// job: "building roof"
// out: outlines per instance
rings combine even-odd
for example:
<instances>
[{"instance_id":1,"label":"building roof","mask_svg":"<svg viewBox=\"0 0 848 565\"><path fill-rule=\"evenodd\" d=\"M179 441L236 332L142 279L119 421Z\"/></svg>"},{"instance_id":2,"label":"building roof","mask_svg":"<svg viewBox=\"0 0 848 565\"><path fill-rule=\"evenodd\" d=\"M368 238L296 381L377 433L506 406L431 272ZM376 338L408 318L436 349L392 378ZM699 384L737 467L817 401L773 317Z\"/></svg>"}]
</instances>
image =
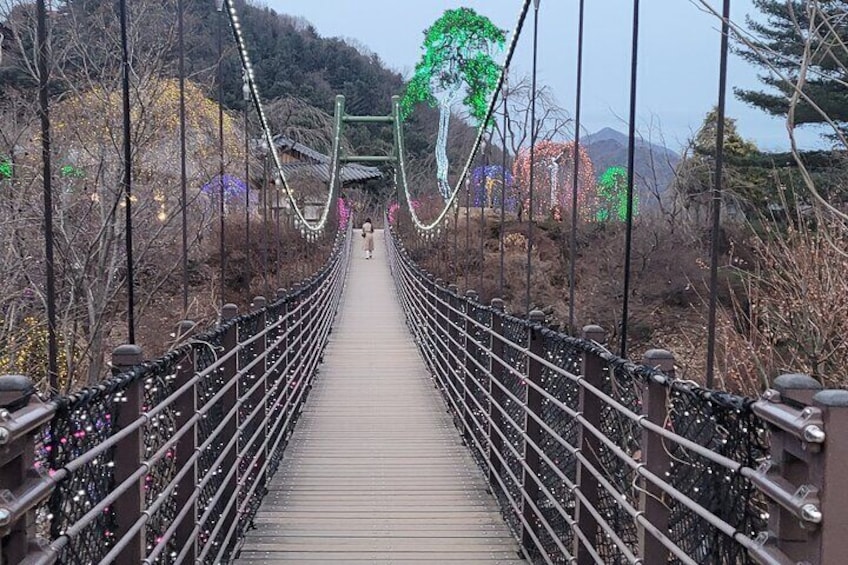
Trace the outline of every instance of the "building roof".
<instances>
[{"instance_id":1,"label":"building roof","mask_svg":"<svg viewBox=\"0 0 848 565\"><path fill-rule=\"evenodd\" d=\"M283 172L287 175L298 176L308 176L320 179L325 182L329 182L330 157L283 135L278 135L273 139L278 149L298 153L307 159L301 162L287 163L282 165ZM341 166L341 183L363 181L382 177L382 174L378 168L352 163Z\"/></svg>"}]
</instances>

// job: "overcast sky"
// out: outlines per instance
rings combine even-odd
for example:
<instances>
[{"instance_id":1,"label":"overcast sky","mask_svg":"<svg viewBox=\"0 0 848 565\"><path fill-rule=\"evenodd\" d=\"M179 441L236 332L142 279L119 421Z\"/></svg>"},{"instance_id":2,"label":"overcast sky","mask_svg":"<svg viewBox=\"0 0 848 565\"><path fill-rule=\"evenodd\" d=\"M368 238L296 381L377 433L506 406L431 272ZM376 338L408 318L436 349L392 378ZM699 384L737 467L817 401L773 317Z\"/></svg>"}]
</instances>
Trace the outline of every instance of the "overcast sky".
<instances>
[{"instance_id":1,"label":"overcast sky","mask_svg":"<svg viewBox=\"0 0 848 565\"><path fill-rule=\"evenodd\" d=\"M701 123L706 113L716 103L720 38L717 19L703 11L690 0L642 0L641 12L637 106L637 127L645 136L653 123L655 134L659 128L669 148L679 148ZM266 0L268 6L280 12L304 17L313 24L321 36L354 38L370 48L390 67L408 76L421 55L422 32L447 9L468 6L489 17L498 26L509 31L514 28L521 0L297 0ZM608 126L626 133L629 102L630 29L632 18L632 2L625 0L587 0L586 5L583 124L589 133ZM541 0L539 34L539 81L552 87L559 102L573 114L576 70L577 0ZM766 150L785 150L789 145L783 119L775 119L740 102L729 91L727 115L737 119L740 133ZM731 87L757 88L757 69L732 56L728 81ZM518 72L528 73L531 67L532 20L528 18L517 55ZM755 14L751 0L733 0L732 19L742 22L746 14ZM817 132L802 130L800 138L806 146L819 144ZM720 11L720 1L711 1Z\"/></svg>"}]
</instances>

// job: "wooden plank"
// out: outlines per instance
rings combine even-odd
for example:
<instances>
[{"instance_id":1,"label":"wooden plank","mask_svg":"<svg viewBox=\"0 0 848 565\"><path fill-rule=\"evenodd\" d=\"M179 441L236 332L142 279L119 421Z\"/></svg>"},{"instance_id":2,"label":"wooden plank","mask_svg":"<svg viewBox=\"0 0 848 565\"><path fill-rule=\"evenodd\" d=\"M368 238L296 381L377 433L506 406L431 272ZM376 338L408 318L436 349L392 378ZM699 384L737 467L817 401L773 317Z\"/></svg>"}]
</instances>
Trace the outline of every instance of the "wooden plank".
<instances>
[{"instance_id":1,"label":"wooden plank","mask_svg":"<svg viewBox=\"0 0 848 565\"><path fill-rule=\"evenodd\" d=\"M459 436L407 330L384 257L379 254L367 261L354 254L344 300L319 374L292 439L236 562L241 564L310 563L457 563L469 564L518 563L516 542L504 522L482 474Z\"/></svg>"},{"instance_id":2,"label":"wooden plank","mask_svg":"<svg viewBox=\"0 0 848 565\"><path fill-rule=\"evenodd\" d=\"M360 565L364 563L382 565L400 564L405 565L423 565L436 563L450 565L454 564L459 565L527 565L526 561L517 559L515 554L510 552L492 552L464 553L461 558L452 553L435 551L429 552L426 556L415 553L385 552L365 552L355 555L343 552L327 552L323 553L303 552L255 552L251 551L242 553L239 563L254 565L260 564L269 565L300 563L326 563L356 565Z\"/></svg>"}]
</instances>

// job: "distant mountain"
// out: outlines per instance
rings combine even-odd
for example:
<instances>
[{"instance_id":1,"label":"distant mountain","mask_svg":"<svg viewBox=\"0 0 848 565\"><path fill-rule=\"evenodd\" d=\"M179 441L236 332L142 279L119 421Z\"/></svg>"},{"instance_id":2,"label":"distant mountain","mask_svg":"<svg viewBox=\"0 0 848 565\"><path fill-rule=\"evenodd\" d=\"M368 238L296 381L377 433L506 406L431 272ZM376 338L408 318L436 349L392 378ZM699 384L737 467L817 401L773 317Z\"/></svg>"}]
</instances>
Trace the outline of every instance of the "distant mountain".
<instances>
[{"instance_id":1,"label":"distant mountain","mask_svg":"<svg viewBox=\"0 0 848 565\"><path fill-rule=\"evenodd\" d=\"M634 153L635 186L641 202L645 203L656 202L654 194L664 197L674 177L674 170L681 159L680 155L665 147L637 139ZM610 167L617 166L626 167L629 143L628 136L611 128L604 128L597 132L581 138L581 144L586 150L593 163L598 178Z\"/></svg>"}]
</instances>

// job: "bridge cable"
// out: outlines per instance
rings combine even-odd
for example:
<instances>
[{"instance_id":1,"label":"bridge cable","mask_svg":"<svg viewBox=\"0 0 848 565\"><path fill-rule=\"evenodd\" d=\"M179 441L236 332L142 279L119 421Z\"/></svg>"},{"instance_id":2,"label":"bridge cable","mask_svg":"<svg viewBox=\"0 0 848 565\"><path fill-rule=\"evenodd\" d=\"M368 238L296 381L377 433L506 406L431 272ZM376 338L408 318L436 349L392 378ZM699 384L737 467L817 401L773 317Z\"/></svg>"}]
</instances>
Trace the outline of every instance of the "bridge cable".
<instances>
[{"instance_id":1,"label":"bridge cable","mask_svg":"<svg viewBox=\"0 0 848 565\"><path fill-rule=\"evenodd\" d=\"M729 26L730 12L730 0L724 0L723 9L721 35L719 84L717 118L715 168L715 176L712 194L712 223L710 273L710 289L708 319L706 382L706 388L713 388L715 353L719 247L719 237L722 196L723 150L725 131L726 86L727 80Z\"/></svg>"},{"instance_id":2,"label":"bridge cable","mask_svg":"<svg viewBox=\"0 0 848 565\"><path fill-rule=\"evenodd\" d=\"M320 218L317 223L313 223L306 219L299 207L285 174L261 100L255 79L252 64L244 40L238 15L236 11L234 0L222 0L229 14L232 32L238 48L242 66L245 72L255 108L259 117L260 123L269 152L273 160L276 176L282 183L288 200L296 216L296 223L301 229L301 234L316 234L324 230L328 221L335 195L336 180L339 175L339 151L341 128L337 126L334 131L333 148L329 173L329 188L327 198ZM336 112L341 111L341 104L337 98L336 105Z\"/></svg>"},{"instance_id":3,"label":"bridge cable","mask_svg":"<svg viewBox=\"0 0 848 565\"><path fill-rule=\"evenodd\" d=\"M226 259L225 232L225 189L224 176L225 172L224 159L223 97L224 93L222 68L223 56L223 0L218 0L217 13L217 44L218 58L216 72L216 78L218 85L218 140L219 174L219 219L220 239L219 243L220 265L220 297L222 308L226 301L226 288L225 281Z\"/></svg>"},{"instance_id":4,"label":"bridge cable","mask_svg":"<svg viewBox=\"0 0 848 565\"><path fill-rule=\"evenodd\" d=\"M413 208L406 179L405 164L405 157L402 143L399 150L400 158L398 164L401 182L404 189L407 205L412 219L418 230L423 231L430 231L437 227L444 219L455 202L471 167L474 157L477 153L481 144L486 125L493 115L498 96L504 83L506 75L516 49L518 41L530 4L532 0L524 0L518 18L516 26L512 33L510 43L498 81L490 99L486 115L480 123L471 151L454 188L444 207L435 220L428 224L421 221ZM394 112L398 140L402 139L402 125L396 100Z\"/></svg>"},{"instance_id":5,"label":"bridge cable","mask_svg":"<svg viewBox=\"0 0 848 565\"><path fill-rule=\"evenodd\" d=\"M463 250L464 276L464 285L467 290L469 287L469 273L471 266L469 253L471 245L471 241L470 237L471 233L470 226L470 209L471 205L470 192L470 183L466 181L464 184L465 186L465 209L465 245Z\"/></svg>"},{"instance_id":6,"label":"bridge cable","mask_svg":"<svg viewBox=\"0 0 848 565\"><path fill-rule=\"evenodd\" d=\"M244 107L243 111L244 125L244 147L245 193L245 239L246 259L245 264L247 285L249 289L252 278L252 271L251 260L253 256L251 246L250 197L250 169L249 124L249 113L250 91L245 71L243 78L243 97Z\"/></svg>"},{"instance_id":7,"label":"bridge cable","mask_svg":"<svg viewBox=\"0 0 848 565\"><path fill-rule=\"evenodd\" d=\"M540 1L536 0L534 12L533 31L531 97L530 136L530 143L529 160L530 164L529 191L528 234L526 277L526 293L525 302L527 319L530 317L531 297L532 259L533 240L534 202L535 158L535 148L537 137L536 119L537 75L538 33L538 18Z\"/></svg>"},{"instance_id":8,"label":"bridge cable","mask_svg":"<svg viewBox=\"0 0 848 565\"><path fill-rule=\"evenodd\" d=\"M51 144L48 87L48 67L47 58L49 51L47 47L46 9L45 0L38 0L36 5L37 17L37 63L39 98L39 111L41 131L44 220L44 233L46 281L46 300L48 323L48 379L51 395L58 394L58 346L56 336L56 312L53 215L52 191Z\"/></svg>"},{"instance_id":9,"label":"bridge cable","mask_svg":"<svg viewBox=\"0 0 848 565\"><path fill-rule=\"evenodd\" d=\"M485 235L485 205L488 204L487 199L488 194L486 184L484 184L483 189L479 195L480 207L480 264L478 269L479 275L478 289L477 290L480 295L482 301L482 295L484 279L485 255L484 243ZM492 139L491 133L489 139L484 150L483 168L485 175L485 183L488 183L489 177L489 165L490 147Z\"/></svg>"},{"instance_id":10,"label":"bridge cable","mask_svg":"<svg viewBox=\"0 0 848 565\"><path fill-rule=\"evenodd\" d=\"M127 314L128 344L135 344L134 295L134 273L132 223L132 168L130 94L130 73L127 12L126 0L120 0L119 4L121 49L122 53L122 102L123 124L123 175L122 182L124 190L125 204L125 221L126 227L125 240L126 256Z\"/></svg>"},{"instance_id":11,"label":"bridge cable","mask_svg":"<svg viewBox=\"0 0 848 565\"><path fill-rule=\"evenodd\" d=\"M569 320L568 325L571 335L576 335L575 318L575 297L576 275L577 243L577 231L578 179L580 168L579 160L582 99L582 79L584 28L584 16L585 0L579 0L578 29L577 69L576 84L575 123L574 148L574 164L572 194L571 202L572 206L571 214L569 273Z\"/></svg>"},{"instance_id":12,"label":"bridge cable","mask_svg":"<svg viewBox=\"0 0 848 565\"><path fill-rule=\"evenodd\" d=\"M263 188L261 193L262 203L262 251L263 277L265 292L265 297L270 296L269 273L269 246L268 223L268 207L267 196L269 183L268 172L268 158L266 153L263 159Z\"/></svg>"},{"instance_id":13,"label":"bridge cable","mask_svg":"<svg viewBox=\"0 0 848 565\"><path fill-rule=\"evenodd\" d=\"M186 146L186 117L185 94L185 57L184 34L184 0L177 1L178 20L179 96L180 164L180 185L181 189L180 196L181 211L182 277L182 290L183 316L187 318L189 301L188 294L189 279L188 268L188 218Z\"/></svg>"},{"instance_id":14,"label":"bridge cable","mask_svg":"<svg viewBox=\"0 0 848 565\"><path fill-rule=\"evenodd\" d=\"M499 276L499 290L498 297L502 298L504 295L504 270L505 248L505 206L507 183L506 171L507 163L507 156L506 133L508 125L508 88L505 76L503 95L504 112L503 117L503 123L501 135L502 149L502 167L501 174L502 178L500 210L499 251L500 255Z\"/></svg>"},{"instance_id":15,"label":"bridge cable","mask_svg":"<svg viewBox=\"0 0 848 565\"><path fill-rule=\"evenodd\" d=\"M638 54L639 8L639 0L633 0L633 7L631 61L630 103L629 120L629 141L627 167L627 196L624 281L621 327L620 357L626 358L627 348L627 332L631 269L632 248L634 173L635 139L636 97Z\"/></svg>"}]
</instances>

